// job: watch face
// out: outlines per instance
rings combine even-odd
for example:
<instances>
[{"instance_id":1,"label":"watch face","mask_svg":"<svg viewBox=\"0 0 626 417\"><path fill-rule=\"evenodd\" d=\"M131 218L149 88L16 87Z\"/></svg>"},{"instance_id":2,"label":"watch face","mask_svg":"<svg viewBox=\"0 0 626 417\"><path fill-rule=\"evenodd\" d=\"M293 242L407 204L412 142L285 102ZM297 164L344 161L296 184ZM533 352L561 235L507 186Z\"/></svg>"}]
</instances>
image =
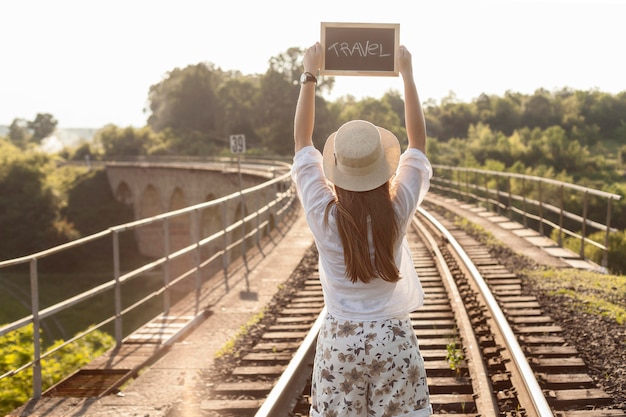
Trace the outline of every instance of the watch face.
<instances>
[{"instance_id":1,"label":"watch face","mask_svg":"<svg viewBox=\"0 0 626 417\"><path fill-rule=\"evenodd\" d=\"M300 81L301 83L305 83L307 80L307 75L306 73L302 73L300 77Z\"/></svg>"}]
</instances>

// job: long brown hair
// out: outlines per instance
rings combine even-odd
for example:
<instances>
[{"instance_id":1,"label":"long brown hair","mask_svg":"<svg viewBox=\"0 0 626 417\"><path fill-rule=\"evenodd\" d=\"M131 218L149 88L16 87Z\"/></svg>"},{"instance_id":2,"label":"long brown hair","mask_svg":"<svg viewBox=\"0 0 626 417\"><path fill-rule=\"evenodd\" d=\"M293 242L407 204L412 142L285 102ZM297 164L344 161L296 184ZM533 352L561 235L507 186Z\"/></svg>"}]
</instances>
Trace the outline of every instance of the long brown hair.
<instances>
[{"instance_id":1,"label":"long brown hair","mask_svg":"<svg viewBox=\"0 0 626 417\"><path fill-rule=\"evenodd\" d=\"M362 192L349 191L335 186L336 200L331 202L326 208L326 223L328 219L328 214L331 207L336 205L336 221L339 233L343 246L347 277L353 282L359 280L366 283L377 277L390 282L395 282L400 279L399 272L394 260L394 246L398 233L398 228L391 200L390 184L387 182L381 186L373 190ZM371 262L368 240L368 216L370 220L374 247L374 263Z\"/></svg>"}]
</instances>

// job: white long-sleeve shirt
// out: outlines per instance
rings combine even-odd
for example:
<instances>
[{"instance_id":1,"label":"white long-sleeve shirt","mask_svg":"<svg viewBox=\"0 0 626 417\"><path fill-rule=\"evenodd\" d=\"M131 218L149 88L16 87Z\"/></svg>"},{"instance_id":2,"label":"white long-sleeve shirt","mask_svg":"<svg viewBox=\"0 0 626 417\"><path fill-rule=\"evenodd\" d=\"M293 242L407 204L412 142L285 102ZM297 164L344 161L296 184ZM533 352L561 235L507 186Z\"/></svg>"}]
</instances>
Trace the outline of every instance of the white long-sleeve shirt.
<instances>
[{"instance_id":1,"label":"white long-sleeve shirt","mask_svg":"<svg viewBox=\"0 0 626 417\"><path fill-rule=\"evenodd\" d=\"M313 234L319 254L319 272L325 303L329 313L338 318L356 321L367 320L382 320L403 316L417 309L423 304L424 294L414 266L406 237L406 230L416 210L429 188L432 171L431 165L424 153L416 149L410 148L403 153L391 185L396 190L392 202L393 207L399 227L399 235L394 247L395 260L400 272L401 279L393 284L377 277L368 283L359 281L352 283L346 274L343 247L338 233L334 208L329 212L328 227L324 221L326 207L335 198L331 186L327 181L322 169L322 155L315 147L309 146L301 149L295 154L292 169L292 177L295 182L299 197L305 211L307 222ZM373 248L370 228L370 250L373 257Z\"/></svg>"}]
</instances>

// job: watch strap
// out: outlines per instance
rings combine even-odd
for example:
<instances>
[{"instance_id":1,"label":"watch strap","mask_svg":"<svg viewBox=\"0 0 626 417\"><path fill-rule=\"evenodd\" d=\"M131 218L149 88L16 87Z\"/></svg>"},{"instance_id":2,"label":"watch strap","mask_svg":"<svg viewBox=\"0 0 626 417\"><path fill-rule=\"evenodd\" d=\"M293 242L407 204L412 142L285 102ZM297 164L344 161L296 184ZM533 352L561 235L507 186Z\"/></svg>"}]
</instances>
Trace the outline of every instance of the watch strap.
<instances>
[{"instance_id":1,"label":"watch strap","mask_svg":"<svg viewBox=\"0 0 626 417\"><path fill-rule=\"evenodd\" d=\"M306 78L303 77L302 83L304 84L311 81L315 83L317 83L317 78L310 72L304 72L304 74L303 74Z\"/></svg>"}]
</instances>

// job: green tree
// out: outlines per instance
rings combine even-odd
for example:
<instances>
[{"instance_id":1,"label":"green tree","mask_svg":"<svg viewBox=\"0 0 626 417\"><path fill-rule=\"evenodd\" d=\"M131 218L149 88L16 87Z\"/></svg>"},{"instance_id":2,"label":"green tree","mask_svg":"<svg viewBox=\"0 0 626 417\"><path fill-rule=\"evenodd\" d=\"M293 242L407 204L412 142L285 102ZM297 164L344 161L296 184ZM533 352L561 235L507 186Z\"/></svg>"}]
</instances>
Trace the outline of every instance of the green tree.
<instances>
[{"instance_id":1,"label":"green tree","mask_svg":"<svg viewBox=\"0 0 626 417\"><path fill-rule=\"evenodd\" d=\"M626 145L623 145L619 148L618 153L618 165L619 169L624 170L626 170Z\"/></svg>"},{"instance_id":2,"label":"green tree","mask_svg":"<svg viewBox=\"0 0 626 417\"><path fill-rule=\"evenodd\" d=\"M267 149L279 155L286 155L293 152L293 120L298 92L300 87L297 81L302 68L299 60L302 54L302 50L297 48L290 48L285 52L270 59L270 67L267 72L260 77L260 87L257 99L255 124L257 134L261 139L262 145Z\"/></svg>"},{"instance_id":3,"label":"green tree","mask_svg":"<svg viewBox=\"0 0 626 417\"><path fill-rule=\"evenodd\" d=\"M606 138L614 137L616 129L619 129L626 120L626 92L616 96L606 93L596 92L592 95L593 101L585 115L586 124L599 126L602 136Z\"/></svg>"},{"instance_id":4,"label":"green tree","mask_svg":"<svg viewBox=\"0 0 626 417\"><path fill-rule=\"evenodd\" d=\"M30 139L31 135L28 129L28 123L25 119L16 118L12 122L9 128L8 136L12 143L16 146L23 149L25 148Z\"/></svg>"},{"instance_id":5,"label":"green tree","mask_svg":"<svg viewBox=\"0 0 626 417\"><path fill-rule=\"evenodd\" d=\"M460 102L457 98L455 94L451 92L448 96L443 99L440 105L435 107L429 106L428 111L429 117L437 119L437 123L430 123L428 127L430 135L444 141L454 138L466 137L469 126L478 122L478 117L476 105Z\"/></svg>"},{"instance_id":6,"label":"green tree","mask_svg":"<svg viewBox=\"0 0 626 417\"><path fill-rule=\"evenodd\" d=\"M223 146L227 146L227 140L230 134L245 134L247 149L260 147L260 139L255 129L257 119L255 115L258 103L259 95L259 82L258 77L242 77L230 78L220 85L217 94L219 105L216 111L216 129L219 133L220 138L214 138L218 141L221 137Z\"/></svg>"},{"instance_id":7,"label":"green tree","mask_svg":"<svg viewBox=\"0 0 626 417\"><path fill-rule=\"evenodd\" d=\"M293 152L293 121L297 90L284 73L270 70L262 76L255 123L257 135L261 138L262 146L275 154L286 155Z\"/></svg>"},{"instance_id":8,"label":"green tree","mask_svg":"<svg viewBox=\"0 0 626 417\"><path fill-rule=\"evenodd\" d=\"M483 121L486 123L494 130L499 131L507 135L513 134L511 133L520 126L521 114L521 110L519 103L511 93L507 93L504 98L499 98L495 97L492 101L492 110L488 117Z\"/></svg>"},{"instance_id":9,"label":"green tree","mask_svg":"<svg viewBox=\"0 0 626 417\"><path fill-rule=\"evenodd\" d=\"M0 259L7 259L35 252L50 246L51 242L57 242L60 237L55 228L55 222L58 217L58 202L53 192L47 185L44 167L49 161L48 157L42 154L28 152L24 153L9 143L0 141L0 229L6 238L0 241Z\"/></svg>"},{"instance_id":10,"label":"green tree","mask_svg":"<svg viewBox=\"0 0 626 417\"><path fill-rule=\"evenodd\" d=\"M559 123L560 119L557 115L554 107L552 98L550 93L544 89L540 89L535 92L533 96L529 97L524 104L522 115L522 125L527 127L544 129Z\"/></svg>"},{"instance_id":11,"label":"green tree","mask_svg":"<svg viewBox=\"0 0 626 417\"><path fill-rule=\"evenodd\" d=\"M115 344L113 338L108 334L95 330L76 342L61 349L49 358L42 360L42 384L44 390L51 386L97 357ZM33 324L0 337L0 375L17 369L32 360L33 356ZM25 403L32 395L32 368L29 368L13 376L0 380L0 414L5 415ZM56 341L51 348L59 346L63 341Z\"/></svg>"},{"instance_id":12,"label":"green tree","mask_svg":"<svg viewBox=\"0 0 626 417\"><path fill-rule=\"evenodd\" d=\"M583 171L590 156L586 148L581 147L580 143L569 139L564 129L559 126L553 126L544 131L542 150L543 161L546 165L554 167L555 171L579 172Z\"/></svg>"},{"instance_id":13,"label":"green tree","mask_svg":"<svg viewBox=\"0 0 626 417\"><path fill-rule=\"evenodd\" d=\"M104 156L109 158L114 157L135 156L148 154L148 150L158 142L155 134L150 128L146 127L138 129L131 127L121 128L111 124L99 130L94 137L94 141L102 147Z\"/></svg>"},{"instance_id":14,"label":"green tree","mask_svg":"<svg viewBox=\"0 0 626 417\"><path fill-rule=\"evenodd\" d=\"M149 92L149 101L151 114L148 119L149 126L157 133L168 129L182 136L190 132L201 132L217 137L215 116L218 104L216 92L224 77L222 71L215 68L213 64L207 63L194 64L181 69L177 68L169 72L166 78L157 84L151 86Z\"/></svg>"},{"instance_id":15,"label":"green tree","mask_svg":"<svg viewBox=\"0 0 626 417\"><path fill-rule=\"evenodd\" d=\"M58 123L58 122L51 114L47 113L38 113L33 121L28 122L28 126L32 133L32 138L31 140L38 144L45 138L54 132Z\"/></svg>"}]
</instances>

